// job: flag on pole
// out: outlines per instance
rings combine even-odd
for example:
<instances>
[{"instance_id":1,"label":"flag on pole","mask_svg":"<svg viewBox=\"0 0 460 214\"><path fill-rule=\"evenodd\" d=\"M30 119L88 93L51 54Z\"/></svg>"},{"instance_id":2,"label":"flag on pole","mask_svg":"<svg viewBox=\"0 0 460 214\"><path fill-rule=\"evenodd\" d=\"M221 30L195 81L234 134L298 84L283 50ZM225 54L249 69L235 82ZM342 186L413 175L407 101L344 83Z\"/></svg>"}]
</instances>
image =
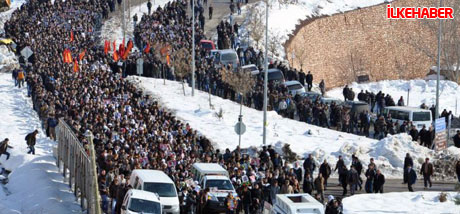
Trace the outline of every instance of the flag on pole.
<instances>
[{"instance_id":1,"label":"flag on pole","mask_svg":"<svg viewBox=\"0 0 460 214\"><path fill-rule=\"evenodd\" d=\"M119 57L116 50L115 52L114 50L113 55L113 59L115 62L119 60Z\"/></svg>"},{"instance_id":2,"label":"flag on pole","mask_svg":"<svg viewBox=\"0 0 460 214\"><path fill-rule=\"evenodd\" d=\"M78 59L74 59L73 70L74 72L78 72L79 68L77 60Z\"/></svg>"},{"instance_id":3,"label":"flag on pole","mask_svg":"<svg viewBox=\"0 0 460 214\"><path fill-rule=\"evenodd\" d=\"M133 46L133 44L132 40L129 40L127 46L127 47L122 56L123 59L125 60L128 56Z\"/></svg>"},{"instance_id":4,"label":"flag on pole","mask_svg":"<svg viewBox=\"0 0 460 214\"><path fill-rule=\"evenodd\" d=\"M145 52L143 53L149 53L150 51L150 45L147 41L147 45L145 46L143 51Z\"/></svg>"},{"instance_id":5,"label":"flag on pole","mask_svg":"<svg viewBox=\"0 0 460 214\"><path fill-rule=\"evenodd\" d=\"M74 35L73 31L71 31L70 40L71 42L74 41Z\"/></svg>"},{"instance_id":6,"label":"flag on pole","mask_svg":"<svg viewBox=\"0 0 460 214\"><path fill-rule=\"evenodd\" d=\"M84 58L86 51L86 49L82 51L79 55L79 59L80 61Z\"/></svg>"}]
</instances>

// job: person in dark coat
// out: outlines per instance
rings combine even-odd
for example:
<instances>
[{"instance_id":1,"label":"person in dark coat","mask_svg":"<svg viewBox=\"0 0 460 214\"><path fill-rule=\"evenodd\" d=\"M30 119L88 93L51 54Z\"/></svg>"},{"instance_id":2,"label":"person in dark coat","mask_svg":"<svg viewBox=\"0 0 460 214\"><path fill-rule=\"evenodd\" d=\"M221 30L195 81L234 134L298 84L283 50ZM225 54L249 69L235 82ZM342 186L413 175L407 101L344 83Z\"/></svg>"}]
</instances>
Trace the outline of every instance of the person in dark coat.
<instances>
[{"instance_id":1,"label":"person in dark coat","mask_svg":"<svg viewBox=\"0 0 460 214\"><path fill-rule=\"evenodd\" d=\"M34 147L36 143L36 137L38 133L38 130L33 131L35 132L30 133L27 135L26 135L25 139L27 144L29 148L28 154L32 154L35 155L35 149Z\"/></svg>"},{"instance_id":2,"label":"person in dark coat","mask_svg":"<svg viewBox=\"0 0 460 214\"><path fill-rule=\"evenodd\" d=\"M367 169L365 174L366 178L365 189L367 194L368 193L372 193L373 191L374 184L375 180L376 171L374 167L374 165L370 165L368 169Z\"/></svg>"},{"instance_id":3,"label":"person in dark coat","mask_svg":"<svg viewBox=\"0 0 460 214\"><path fill-rule=\"evenodd\" d=\"M407 170L408 172L408 189L411 193L412 192L414 191L412 187L412 185L414 185L416 183L417 177L415 170L410 166L410 168L409 166Z\"/></svg>"},{"instance_id":4,"label":"person in dark coat","mask_svg":"<svg viewBox=\"0 0 460 214\"><path fill-rule=\"evenodd\" d=\"M330 176L331 172L331 168L329 164L328 165L326 158L323 163L320 165L319 172L320 173L323 175L324 181L324 187L326 191L327 188L327 181Z\"/></svg>"},{"instance_id":5,"label":"person in dark coat","mask_svg":"<svg viewBox=\"0 0 460 214\"><path fill-rule=\"evenodd\" d=\"M197 197L197 193L195 191L191 191L193 192L187 196L186 201L186 213L189 214L194 214L196 213Z\"/></svg>"},{"instance_id":6,"label":"person in dark coat","mask_svg":"<svg viewBox=\"0 0 460 214\"><path fill-rule=\"evenodd\" d=\"M422 173L424 180L424 187L427 188L429 183L429 187L431 188L432 187L431 176L433 175L433 171L434 172L432 163L429 162L429 158L426 158L424 163L422 165L420 172L421 175Z\"/></svg>"},{"instance_id":7,"label":"person in dark coat","mask_svg":"<svg viewBox=\"0 0 460 214\"><path fill-rule=\"evenodd\" d=\"M339 180L342 186L343 190L343 195L344 197L347 193L348 177L349 172L348 171L347 167L344 165L343 165L341 170L339 170Z\"/></svg>"},{"instance_id":8,"label":"person in dark coat","mask_svg":"<svg viewBox=\"0 0 460 214\"><path fill-rule=\"evenodd\" d=\"M413 167L413 160L409 153L407 153L404 161L404 167L403 180L403 184L406 184L408 181L408 170L407 172L408 167Z\"/></svg>"},{"instance_id":9,"label":"person in dark coat","mask_svg":"<svg viewBox=\"0 0 460 214\"><path fill-rule=\"evenodd\" d=\"M305 80L306 76L304 72L301 70L300 69L299 76L299 81L304 87L305 84Z\"/></svg>"},{"instance_id":10,"label":"person in dark coat","mask_svg":"<svg viewBox=\"0 0 460 214\"><path fill-rule=\"evenodd\" d=\"M152 4L150 0L149 0L147 4L148 11L148 15L152 14L151 13Z\"/></svg>"},{"instance_id":11,"label":"person in dark coat","mask_svg":"<svg viewBox=\"0 0 460 214\"><path fill-rule=\"evenodd\" d=\"M308 158L304 160L303 167L305 172L310 172L312 175L316 167L315 162L312 156L312 154L309 154Z\"/></svg>"},{"instance_id":12,"label":"person in dark coat","mask_svg":"<svg viewBox=\"0 0 460 214\"><path fill-rule=\"evenodd\" d=\"M377 170L375 177L374 186L374 193L383 193L383 186L385 182L385 178L383 174L382 174L380 170Z\"/></svg>"},{"instance_id":13,"label":"person in dark coat","mask_svg":"<svg viewBox=\"0 0 460 214\"><path fill-rule=\"evenodd\" d=\"M213 11L213 7L211 3L210 6L209 5L208 10L209 14L207 15L209 15L209 19L212 19Z\"/></svg>"},{"instance_id":14,"label":"person in dark coat","mask_svg":"<svg viewBox=\"0 0 460 214\"><path fill-rule=\"evenodd\" d=\"M312 179L311 178L311 174L306 172L305 177L303 184L303 189L304 193L308 193L308 194L312 195L313 188L314 188Z\"/></svg>"},{"instance_id":15,"label":"person in dark coat","mask_svg":"<svg viewBox=\"0 0 460 214\"><path fill-rule=\"evenodd\" d=\"M13 148L12 146L8 145L9 141L9 140L10 139L6 138L1 142L0 143L0 158L4 153L7 157L6 158L7 161L9 159L10 155L9 151L8 153L7 150L9 148Z\"/></svg>"},{"instance_id":16,"label":"person in dark coat","mask_svg":"<svg viewBox=\"0 0 460 214\"><path fill-rule=\"evenodd\" d=\"M342 156L339 156L339 160L337 161L336 166L334 170L334 172L338 170L339 177L339 181L341 184L342 178L341 176L343 175L342 171L344 166L345 166Z\"/></svg>"},{"instance_id":17,"label":"person in dark coat","mask_svg":"<svg viewBox=\"0 0 460 214\"><path fill-rule=\"evenodd\" d=\"M306 74L306 79L307 87L308 91L311 91L313 84L312 86L313 80L313 76L309 70L307 76Z\"/></svg>"},{"instance_id":18,"label":"person in dark coat","mask_svg":"<svg viewBox=\"0 0 460 214\"><path fill-rule=\"evenodd\" d=\"M458 130L456 134L453 138L454 144L455 147L460 148L460 130Z\"/></svg>"},{"instance_id":19,"label":"person in dark coat","mask_svg":"<svg viewBox=\"0 0 460 214\"><path fill-rule=\"evenodd\" d=\"M242 206L243 204L243 209L245 214L250 214L250 208L252 204L252 198L251 193L248 188L248 186L244 186L244 188L243 192L241 196Z\"/></svg>"}]
</instances>

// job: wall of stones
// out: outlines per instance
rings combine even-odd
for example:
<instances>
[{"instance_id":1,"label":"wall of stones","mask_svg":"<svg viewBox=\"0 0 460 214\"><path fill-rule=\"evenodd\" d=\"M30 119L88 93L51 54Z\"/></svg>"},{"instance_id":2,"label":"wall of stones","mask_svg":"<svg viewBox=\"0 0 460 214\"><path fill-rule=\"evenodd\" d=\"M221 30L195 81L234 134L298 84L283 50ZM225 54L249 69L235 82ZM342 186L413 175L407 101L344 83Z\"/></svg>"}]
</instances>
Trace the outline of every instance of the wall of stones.
<instances>
[{"instance_id":1,"label":"wall of stones","mask_svg":"<svg viewBox=\"0 0 460 214\"><path fill-rule=\"evenodd\" d=\"M323 78L326 82L327 88L338 87L357 80L358 75L369 75L371 81L376 81L388 79L405 79L422 78L427 74L431 66L437 63L427 53L436 56L437 46L436 28L436 20L390 20L386 18L387 4L381 4L376 6L365 8L331 16L313 18L302 22L294 32L285 45L286 54L291 65L306 72L311 71L314 76L314 82L318 83ZM396 7L411 6L437 6L437 0L395 0L391 5Z\"/></svg>"}]
</instances>

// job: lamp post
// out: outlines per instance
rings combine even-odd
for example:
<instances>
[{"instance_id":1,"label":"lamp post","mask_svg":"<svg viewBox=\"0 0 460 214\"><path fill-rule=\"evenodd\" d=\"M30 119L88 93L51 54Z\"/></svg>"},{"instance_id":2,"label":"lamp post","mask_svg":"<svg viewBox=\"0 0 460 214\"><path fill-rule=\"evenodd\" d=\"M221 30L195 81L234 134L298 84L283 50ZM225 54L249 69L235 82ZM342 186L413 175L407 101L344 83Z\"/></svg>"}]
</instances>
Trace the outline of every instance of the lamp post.
<instances>
[{"instance_id":1,"label":"lamp post","mask_svg":"<svg viewBox=\"0 0 460 214\"><path fill-rule=\"evenodd\" d=\"M265 36L265 40L264 67L265 72L264 73L264 90L263 97L264 95L263 104L263 144L265 147L266 143L266 138L267 132L266 128L267 124L267 108L268 96L267 98L268 90L268 58L267 54L268 48L268 9L269 5L268 4L268 0L266 0L266 21Z\"/></svg>"},{"instance_id":2,"label":"lamp post","mask_svg":"<svg viewBox=\"0 0 460 214\"><path fill-rule=\"evenodd\" d=\"M192 90L191 95L194 96L195 82L195 10L194 6L195 4L195 0L192 0L192 73L191 80Z\"/></svg>"},{"instance_id":3,"label":"lamp post","mask_svg":"<svg viewBox=\"0 0 460 214\"><path fill-rule=\"evenodd\" d=\"M436 93L436 100L435 113L435 117L436 119L439 118L439 95L440 77L440 65L441 47L442 29L442 19L439 19L438 41L438 46L437 65L437 74ZM443 5L443 0L440 0L440 9Z\"/></svg>"}]
</instances>

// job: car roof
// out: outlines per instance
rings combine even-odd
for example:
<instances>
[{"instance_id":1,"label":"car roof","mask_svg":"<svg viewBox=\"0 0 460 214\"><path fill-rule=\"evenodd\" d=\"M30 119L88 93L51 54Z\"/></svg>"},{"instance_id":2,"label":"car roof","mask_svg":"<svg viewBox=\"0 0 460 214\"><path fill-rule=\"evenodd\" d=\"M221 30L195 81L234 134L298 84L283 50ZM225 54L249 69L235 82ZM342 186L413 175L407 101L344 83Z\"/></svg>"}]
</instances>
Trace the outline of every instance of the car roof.
<instances>
[{"instance_id":1,"label":"car roof","mask_svg":"<svg viewBox=\"0 0 460 214\"><path fill-rule=\"evenodd\" d=\"M270 68L272 69L268 69L268 73L277 72L281 72L282 74L281 70L280 70L276 68ZM265 72L265 70L260 71L263 72Z\"/></svg>"},{"instance_id":2,"label":"car roof","mask_svg":"<svg viewBox=\"0 0 460 214\"><path fill-rule=\"evenodd\" d=\"M254 64L251 64L243 66L240 68L245 68L256 67L256 68L258 67Z\"/></svg>"},{"instance_id":3,"label":"car roof","mask_svg":"<svg viewBox=\"0 0 460 214\"><path fill-rule=\"evenodd\" d=\"M218 51L222 54L229 53L235 53L236 55L236 51L232 49L225 49L224 50L220 50Z\"/></svg>"},{"instance_id":4,"label":"car roof","mask_svg":"<svg viewBox=\"0 0 460 214\"><path fill-rule=\"evenodd\" d=\"M138 177L144 182L150 182L165 183L169 183L174 184L174 183L169 176L164 173L163 171L157 170L137 169L133 171L133 174L137 174Z\"/></svg>"},{"instance_id":5,"label":"car roof","mask_svg":"<svg viewBox=\"0 0 460 214\"><path fill-rule=\"evenodd\" d=\"M193 167L201 171L218 171L227 172L222 166L216 163L195 163L194 162Z\"/></svg>"},{"instance_id":6,"label":"car roof","mask_svg":"<svg viewBox=\"0 0 460 214\"><path fill-rule=\"evenodd\" d=\"M427 112L431 112L430 110L424 109L419 108L415 107L398 106L397 106L389 106L384 108L392 110L407 111L416 111Z\"/></svg>"},{"instance_id":7,"label":"car roof","mask_svg":"<svg viewBox=\"0 0 460 214\"><path fill-rule=\"evenodd\" d=\"M348 104L352 104L357 105L355 104L362 105L368 105L368 103L361 101L349 101L349 100L345 103Z\"/></svg>"},{"instance_id":8,"label":"car roof","mask_svg":"<svg viewBox=\"0 0 460 214\"><path fill-rule=\"evenodd\" d=\"M129 193L131 198L142 199L156 202L161 203L158 195L155 193L150 192L141 190L134 189L130 189L128 193L128 195Z\"/></svg>"},{"instance_id":9,"label":"car roof","mask_svg":"<svg viewBox=\"0 0 460 214\"><path fill-rule=\"evenodd\" d=\"M300 82L295 80L290 80L292 81L287 81L284 83L286 86L297 85L301 85L301 83Z\"/></svg>"}]
</instances>

